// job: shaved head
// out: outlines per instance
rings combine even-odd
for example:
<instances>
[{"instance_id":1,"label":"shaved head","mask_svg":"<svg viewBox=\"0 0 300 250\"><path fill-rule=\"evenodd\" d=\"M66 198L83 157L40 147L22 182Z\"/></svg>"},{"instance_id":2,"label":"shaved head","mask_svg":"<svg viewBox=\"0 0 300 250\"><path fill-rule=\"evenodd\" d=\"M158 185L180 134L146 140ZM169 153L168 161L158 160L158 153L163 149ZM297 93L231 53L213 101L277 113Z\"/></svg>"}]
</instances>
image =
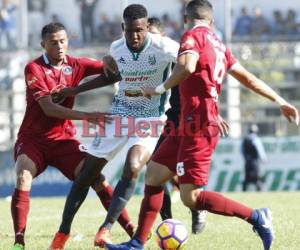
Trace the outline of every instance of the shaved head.
<instances>
[{"instance_id":1,"label":"shaved head","mask_svg":"<svg viewBox=\"0 0 300 250\"><path fill-rule=\"evenodd\" d=\"M191 20L195 19L211 21L213 20L213 7L211 3L209 1L205 0L193 0L189 2L186 7L186 12L187 18Z\"/></svg>"}]
</instances>

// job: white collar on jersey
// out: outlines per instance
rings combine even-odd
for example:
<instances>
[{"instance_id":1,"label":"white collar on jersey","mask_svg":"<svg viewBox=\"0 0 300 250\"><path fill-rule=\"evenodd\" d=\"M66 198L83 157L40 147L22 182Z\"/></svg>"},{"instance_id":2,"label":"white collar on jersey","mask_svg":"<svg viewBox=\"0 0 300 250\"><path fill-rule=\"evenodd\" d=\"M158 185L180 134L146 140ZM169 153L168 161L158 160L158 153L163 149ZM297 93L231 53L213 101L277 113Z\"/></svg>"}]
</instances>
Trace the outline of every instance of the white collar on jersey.
<instances>
[{"instance_id":1,"label":"white collar on jersey","mask_svg":"<svg viewBox=\"0 0 300 250\"><path fill-rule=\"evenodd\" d=\"M192 29L194 29L200 27L204 27L211 28L209 24L203 22L199 22L199 23L195 25Z\"/></svg>"},{"instance_id":2,"label":"white collar on jersey","mask_svg":"<svg viewBox=\"0 0 300 250\"><path fill-rule=\"evenodd\" d=\"M43 61L44 59L45 64L50 65L55 68L60 69L61 67L54 66L50 64L50 62L46 53L45 53L41 56L43 56ZM67 58L65 57L63 61L63 63L67 63Z\"/></svg>"}]
</instances>

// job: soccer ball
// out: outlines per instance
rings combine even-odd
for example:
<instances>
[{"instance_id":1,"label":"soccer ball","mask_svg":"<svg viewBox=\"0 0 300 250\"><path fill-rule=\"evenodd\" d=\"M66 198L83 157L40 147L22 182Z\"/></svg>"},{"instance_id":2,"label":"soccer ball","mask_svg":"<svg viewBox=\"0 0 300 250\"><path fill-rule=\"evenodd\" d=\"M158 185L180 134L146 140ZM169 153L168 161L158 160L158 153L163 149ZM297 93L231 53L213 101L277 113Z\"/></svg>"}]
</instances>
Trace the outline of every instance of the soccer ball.
<instances>
[{"instance_id":1,"label":"soccer ball","mask_svg":"<svg viewBox=\"0 0 300 250\"><path fill-rule=\"evenodd\" d=\"M178 250L183 248L187 241L188 237L188 233L186 228L184 224L183 225L180 221L173 219L168 219L163 221L158 225L158 226L156 230L156 240L160 248L164 250Z\"/></svg>"}]
</instances>

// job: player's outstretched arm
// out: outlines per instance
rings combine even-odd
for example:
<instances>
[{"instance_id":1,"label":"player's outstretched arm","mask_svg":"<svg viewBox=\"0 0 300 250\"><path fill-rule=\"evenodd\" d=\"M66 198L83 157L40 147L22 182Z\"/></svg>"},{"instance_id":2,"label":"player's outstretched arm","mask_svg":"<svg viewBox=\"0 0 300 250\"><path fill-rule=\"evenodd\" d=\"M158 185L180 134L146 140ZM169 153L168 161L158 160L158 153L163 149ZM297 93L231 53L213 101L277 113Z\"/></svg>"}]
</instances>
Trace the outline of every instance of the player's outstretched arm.
<instances>
[{"instance_id":1,"label":"player's outstretched arm","mask_svg":"<svg viewBox=\"0 0 300 250\"><path fill-rule=\"evenodd\" d=\"M121 80L122 79L116 62L115 61L112 56L108 55L107 55L102 58L103 62L103 68L104 74L98 76L91 80L81 84L79 85L80 86L61 89L58 93L55 94L60 95L61 99L63 97L67 97L74 96L80 93L84 92L98 88L104 87L115 83Z\"/></svg>"},{"instance_id":2,"label":"player's outstretched arm","mask_svg":"<svg viewBox=\"0 0 300 250\"><path fill-rule=\"evenodd\" d=\"M280 107L282 113L286 118L289 122L294 122L297 126L299 123L299 115L298 111L294 106L290 104L275 92L271 87L244 68L241 64L237 63L236 63L230 71L229 73L246 87L252 90L258 94L278 103Z\"/></svg>"},{"instance_id":3,"label":"player's outstretched arm","mask_svg":"<svg viewBox=\"0 0 300 250\"><path fill-rule=\"evenodd\" d=\"M84 112L70 109L55 103L52 101L51 96L44 96L38 100L38 102L40 106L43 111L47 116L56 118L60 119L77 120L87 120L109 118L109 114L105 113L97 112Z\"/></svg>"},{"instance_id":4,"label":"player's outstretched arm","mask_svg":"<svg viewBox=\"0 0 300 250\"><path fill-rule=\"evenodd\" d=\"M120 81L121 79L120 75L118 76L114 76L109 78L104 75L100 75L95 78L84 83L83 83L76 87L66 88L62 89L58 94L65 96L63 97L68 97L77 95L77 94L81 93L98 88L104 87L115 83L116 82Z\"/></svg>"},{"instance_id":5,"label":"player's outstretched arm","mask_svg":"<svg viewBox=\"0 0 300 250\"><path fill-rule=\"evenodd\" d=\"M189 76L193 73L195 72L197 64L198 58L195 54L189 53L185 53L181 55L177 58L177 63L174 68L171 75L164 83L160 85L155 88L145 88L143 89L144 93L145 96L158 95L162 94L163 93L169 89L178 85L179 84Z\"/></svg>"}]
</instances>

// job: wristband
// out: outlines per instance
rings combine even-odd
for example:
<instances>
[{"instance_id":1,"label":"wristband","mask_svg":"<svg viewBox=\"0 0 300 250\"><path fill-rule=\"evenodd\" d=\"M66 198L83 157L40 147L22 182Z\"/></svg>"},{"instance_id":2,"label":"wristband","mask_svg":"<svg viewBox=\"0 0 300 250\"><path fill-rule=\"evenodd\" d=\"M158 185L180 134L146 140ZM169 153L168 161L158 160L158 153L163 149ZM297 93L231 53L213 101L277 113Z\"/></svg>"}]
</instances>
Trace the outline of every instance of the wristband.
<instances>
[{"instance_id":1,"label":"wristband","mask_svg":"<svg viewBox=\"0 0 300 250\"><path fill-rule=\"evenodd\" d=\"M166 92L166 88L164 87L164 83L159 85L155 88L155 92L159 94L164 94L162 93Z\"/></svg>"}]
</instances>

